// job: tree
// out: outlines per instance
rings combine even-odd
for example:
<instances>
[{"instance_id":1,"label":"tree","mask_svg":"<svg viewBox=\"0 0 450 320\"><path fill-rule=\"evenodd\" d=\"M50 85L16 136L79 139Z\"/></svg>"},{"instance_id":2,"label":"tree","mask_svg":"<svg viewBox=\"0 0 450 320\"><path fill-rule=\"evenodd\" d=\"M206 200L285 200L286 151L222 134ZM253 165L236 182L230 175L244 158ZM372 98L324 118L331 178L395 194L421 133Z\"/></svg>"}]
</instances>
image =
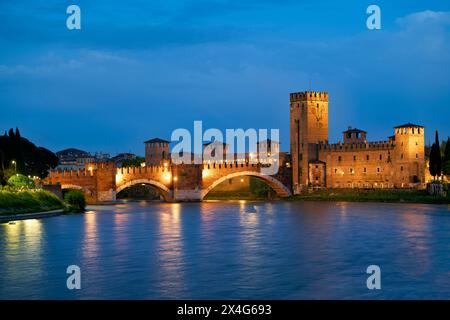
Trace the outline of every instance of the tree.
<instances>
[{"instance_id":1,"label":"tree","mask_svg":"<svg viewBox=\"0 0 450 320\"><path fill-rule=\"evenodd\" d=\"M19 189L31 189L35 187L35 185L34 181L26 176L19 174L15 174L8 179L8 185L9 185L14 188Z\"/></svg>"},{"instance_id":2,"label":"tree","mask_svg":"<svg viewBox=\"0 0 450 320\"><path fill-rule=\"evenodd\" d=\"M26 176L36 176L43 178L47 176L49 170L57 166L59 161L56 155L52 152L44 148L37 146L25 138L21 137L18 127L15 131L11 128L6 135L0 136L0 184L5 184L11 175L17 172Z\"/></svg>"},{"instance_id":3,"label":"tree","mask_svg":"<svg viewBox=\"0 0 450 320\"><path fill-rule=\"evenodd\" d=\"M431 175L436 179L436 176L440 177L442 173L442 161L440 147L439 139L438 135L438 131L436 131L435 139L435 143L432 145L430 153L429 166L429 170Z\"/></svg>"},{"instance_id":4,"label":"tree","mask_svg":"<svg viewBox=\"0 0 450 320\"><path fill-rule=\"evenodd\" d=\"M140 164L145 162L145 158L141 157L136 157L134 158L128 159L124 159L122 162L121 166L124 167L137 167L141 166L142 165Z\"/></svg>"},{"instance_id":5,"label":"tree","mask_svg":"<svg viewBox=\"0 0 450 320\"><path fill-rule=\"evenodd\" d=\"M444 151L443 162L443 167L442 165L443 173L446 175L450 175L450 137L448 137L445 147Z\"/></svg>"}]
</instances>

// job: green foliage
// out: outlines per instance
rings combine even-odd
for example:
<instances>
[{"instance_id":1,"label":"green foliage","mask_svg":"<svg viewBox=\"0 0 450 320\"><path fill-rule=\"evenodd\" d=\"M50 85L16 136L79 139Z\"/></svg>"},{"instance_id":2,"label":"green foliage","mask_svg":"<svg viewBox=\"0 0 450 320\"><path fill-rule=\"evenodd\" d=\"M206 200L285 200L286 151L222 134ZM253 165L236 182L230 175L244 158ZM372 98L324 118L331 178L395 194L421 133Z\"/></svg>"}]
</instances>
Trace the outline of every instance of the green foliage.
<instances>
[{"instance_id":1,"label":"green foliage","mask_svg":"<svg viewBox=\"0 0 450 320\"><path fill-rule=\"evenodd\" d=\"M86 205L86 200L84 195L82 191L80 190L75 189L71 189L64 195L64 199L65 201L68 205L68 211L73 212L81 212L85 211Z\"/></svg>"},{"instance_id":2,"label":"green foliage","mask_svg":"<svg viewBox=\"0 0 450 320\"><path fill-rule=\"evenodd\" d=\"M432 145L430 153L429 168L430 174L434 177L440 177L442 173L442 162L440 146L438 135L438 132L436 131L436 140L434 144Z\"/></svg>"},{"instance_id":3,"label":"green foliage","mask_svg":"<svg viewBox=\"0 0 450 320\"><path fill-rule=\"evenodd\" d=\"M396 202L415 203L446 204L450 203L450 197L441 197L428 194L425 190L420 190L383 189L368 190L358 189L327 189L329 190L317 191L311 193L293 196L289 199L294 200L321 201L334 201L357 202Z\"/></svg>"},{"instance_id":4,"label":"green foliage","mask_svg":"<svg viewBox=\"0 0 450 320\"><path fill-rule=\"evenodd\" d=\"M38 147L28 140L22 137L18 129L14 133L14 129L10 129L8 134L6 133L2 136L0 136L0 184L5 184L6 182L13 174L20 173L26 176L37 176L44 179L48 174L48 170L57 166L58 162L58 159L54 153L42 147Z\"/></svg>"},{"instance_id":5,"label":"green foliage","mask_svg":"<svg viewBox=\"0 0 450 320\"><path fill-rule=\"evenodd\" d=\"M268 197L271 190L270 186L269 186L263 181L257 178L251 177L250 177L249 181L250 185L250 189L251 193L258 197L264 197L262 198Z\"/></svg>"},{"instance_id":6,"label":"green foliage","mask_svg":"<svg viewBox=\"0 0 450 320\"><path fill-rule=\"evenodd\" d=\"M137 167L141 166L141 163L145 162L145 159L142 157L137 157L130 159L126 159L122 161L122 167Z\"/></svg>"},{"instance_id":7,"label":"green foliage","mask_svg":"<svg viewBox=\"0 0 450 320\"><path fill-rule=\"evenodd\" d=\"M8 179L8 185L12 187L13 188L21 190L22 189L31 189L35 188L35 185L34 180L31 179L26 176L19 174L15 174Z\"/></svg>"},{"instance_id":8,"label":"green foliage","mask_svg":"<svg viewBox=\"0 0 450 320\"><path fill-rule=\"evenodd\" d=\"M445 145L443 157L443 167L442 165L443 173L446 175L450 175L450 136L445 144Z\"/></svg>"},{"instance_id":9,"label":"green foliage","mask_svg":"<svg viewBox=\"0 0 450 320\"><path fill-rule=\"evenodd\" d=\"M17 214L62 209L64 206L63 202L55 195L45 190L31 191L25 191L15 192L5 190L8 188L4 188L0 192L0 214Z\"/></svg>"}]
</instances>

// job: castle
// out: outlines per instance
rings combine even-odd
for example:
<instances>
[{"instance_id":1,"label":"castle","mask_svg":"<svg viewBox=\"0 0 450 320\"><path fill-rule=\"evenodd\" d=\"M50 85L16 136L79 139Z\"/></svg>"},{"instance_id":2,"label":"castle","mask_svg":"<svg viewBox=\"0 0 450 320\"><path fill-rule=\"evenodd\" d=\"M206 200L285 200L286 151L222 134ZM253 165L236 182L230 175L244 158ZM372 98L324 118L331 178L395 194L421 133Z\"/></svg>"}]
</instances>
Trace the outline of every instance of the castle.
<instances>
[{"instance_id":1,"label":"castle","mask_svg":"<svg viewBox=\"0 0 450 320\"><path fill-rule=\"evenodd\" d=\"M395 127L393 136L384 141L370 142L366 140L366 131L349 127L343 134L343 142L331 144L328 141L328 93L308 91L290 94L290 145L292 164L292 188L295 195L309 188L415 188L422 187L425 182L425 159L424 126L409 123Z\"/></svg>"}]
</instances>

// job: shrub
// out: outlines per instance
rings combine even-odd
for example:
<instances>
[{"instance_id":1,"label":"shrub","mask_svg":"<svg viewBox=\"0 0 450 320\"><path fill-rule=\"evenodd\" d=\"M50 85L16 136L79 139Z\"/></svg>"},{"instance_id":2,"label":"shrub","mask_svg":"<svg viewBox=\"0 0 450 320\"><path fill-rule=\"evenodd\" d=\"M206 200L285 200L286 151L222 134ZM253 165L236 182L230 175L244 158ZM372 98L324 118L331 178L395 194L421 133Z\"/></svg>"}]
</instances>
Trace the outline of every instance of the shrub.
<instances>
[{"instance_id":1,"label":"shrub","mask_svg":"<svg viewBox=\"0 0 450 320\"><path fill-rule=\"evenodd\" d=\"M8 179L8 185L16 189L31 189L35 188L35 184L34 181L26 176L19 174L15 174Z\"/></svg>"},{"instance_id":2,"label":"shrub","mask_svg":"<svg viewBox=\"0 0 450 320\"><path fill-rule=\"evenodd\" d=\"M68 210L71 212L82 212L85 210L86 206L86 200L84 195L82 191L80 190L72 189L67 192L64 197L65 202L68 204Z\"/></svg>"},{"instance_id":3,"label":"shrub","mask_svg":"<svg viewBox=\"0 0 450 320\"><path fill-rule=\"evenodd\" d=\"M43 190L33 191L27 191L13 192L4 190L0 192L0 214L15 214L26 213L59 209L63 208L63 203L58 197L51 193Z\"/></svg>"}]
</instances>

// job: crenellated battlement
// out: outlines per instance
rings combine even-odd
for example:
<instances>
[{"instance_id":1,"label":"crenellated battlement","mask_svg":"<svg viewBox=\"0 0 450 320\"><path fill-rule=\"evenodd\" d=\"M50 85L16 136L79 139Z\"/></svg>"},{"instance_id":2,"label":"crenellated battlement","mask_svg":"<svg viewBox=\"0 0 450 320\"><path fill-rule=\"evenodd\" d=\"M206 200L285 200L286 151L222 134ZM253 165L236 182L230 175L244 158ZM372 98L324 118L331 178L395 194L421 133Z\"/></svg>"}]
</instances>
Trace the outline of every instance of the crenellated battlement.
<instances>
[{"instance_id":1,"label":"crenellated battlement","mask_svg":"<svg viewBox=\"0 0 450 320\"><path fill-rule=\"evenodd\" d=\"M50 173L49 177L54 178L55 178L62 177L60 178L69 177L92 177L94 176L94 172L93 170L79 169L77 170L54 170L50 171Z\"/></svg>"},{"instance_id":2,"label":"crenellated battlement","mask_svg":"<svg viewBox=\"0 0 450 320\"><path fill-rule=\"evenodd\" d=\"M131 167L125 167L117 168L116 171L117 174L136 174L155 173L159 173L168 172L172 171L172 170L171 166L152 165L148 165L148 166L141 167L143 166Z\"/></svg>"},{"instance_id":3,"label":"crenellated battlement","mask_svg":"<svg viewBox=\"0 0 450 320\"><path fill-rule=\"evenodd\" d=\"M304 101L324 101L328 102L328 92L308 91L304 91L306 92L302 92L290 93L290 100L291 102Z\"/></svg>"},{"instance_id":4,"label":"crenellated battlement","mask_svg":"<svg viewBox=\"0 0 450 320\"><path fill-rule=\"evenodd\" d=\"M367 151L376 150L392 150L396 146L392 142L388 141L373 141L373 142L345 144L343 143L336 143L332 144L324 143L319 143L317 148L321 151L356 151L363 150Z\"/></svg>"},{"instance_id":5,"label":"crenellated battlement","mask_svg":"<svg viewBox=\"0 0 450 320\"><path fill-rule=\"evenodd\" d=\"M203 169L212 170L210 169L221 170L234 170L240 168L259 168L263 166L263 164L259 162L258 163L244 162L239 162L236 161L232 162L226 162L220 163L222 162L216 162L205 164L203 164Z\"/></svg>"}]
</instances>

